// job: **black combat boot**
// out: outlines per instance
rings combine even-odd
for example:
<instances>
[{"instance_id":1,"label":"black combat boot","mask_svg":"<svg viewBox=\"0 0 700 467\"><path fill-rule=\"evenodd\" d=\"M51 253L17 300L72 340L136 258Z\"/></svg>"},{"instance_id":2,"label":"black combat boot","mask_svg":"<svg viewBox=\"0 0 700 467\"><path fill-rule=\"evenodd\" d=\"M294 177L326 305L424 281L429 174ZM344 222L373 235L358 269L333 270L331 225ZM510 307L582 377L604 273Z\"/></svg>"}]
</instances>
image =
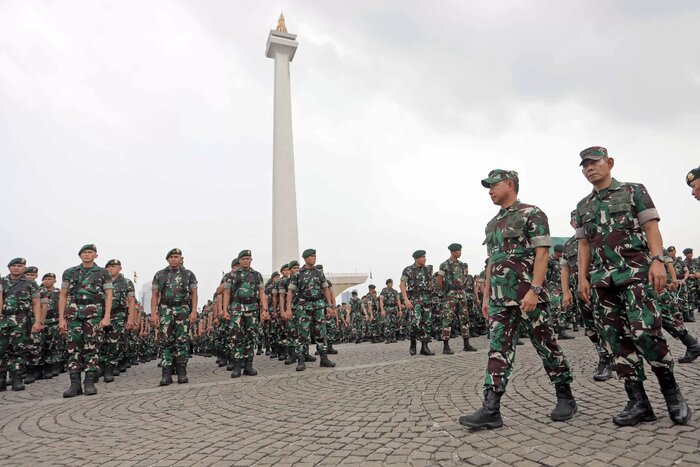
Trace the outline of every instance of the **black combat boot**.
<instances>
[{"instance_id":1,"label":"black combat boot","mask_svg":"<svg viewBox=\"0 0 700 467\"><path fill-rule=\"evenodd\" d=\"M172 366L163 366L162 369L162 377L159 384L161 386L165 386L169 385L173 383L173 379L172 376L173 370Z\"/></svg>"},{"instance_id":2,"label":"black combat boot","mask_svg":"<svg viewBox=\"0 0 700 467\"><path fill-rule=\"evenodd\" d=\"M647 396L642 382L637 382L626 379L624 386L628 396L628 403L621 413L613 417L613 423L619 426L634 426L641 422L646 422L655 421L657 418L654 413L650 402Z\"/></svg>"},{"instance_id":3,"label":"black combat boot","mask_svg":"<svg viewBox=\"0 0 700 467\"><path fill-rule=\"evenodd\" d=\"M54 363L52 364L51 365L51 371L54 377L56 377L61 373L62 365L63 364L58 363Z\"/></svg>"},{"instance_id":4,"label":"black combat boot","mask_svg":"<svg viewBox=\"0 0 700 467\"><path fill-rule=\"evenodd\" d=\"M304 354L300 352L297 356L297 364L296 371L303 371L306 369L305 362Z\"/></svg>"},{"instance_id":5,"label":"black combat boot","mask_svg":"<svg viewBox=\"0 0 700 467\"><path fill-rule=\"evenodd\" d=\"M243 374L249 376L255 376L259 373L252 367L253 361L253 356L251 355L245 359L245 364Z\"/></svg>"},{"instance_id":6,"label":"black combat boot","mask_svg":"<svg viewBox=\"0 0 700 467\"><path fill-rule=\"evenodd\" d=\"M188 383L189 379L188 381L186 362L182 362L184 363L177 363L176 368L178 383L179 384L184 384Z\"/></svg>"},{"instance_id":7,"label":"black combat boot","mask_svg":"<svg viewBox=\"0 0 700 467\"><path fill-rule=\"evenodd\" d=\"M113 370L113 365L106 365L104 370L103 381L106 383L112 382L114 381Z\"/></svg>"},{"instance_id":8,"label":"black combat boot","mask_svg":"<svg viewBox=\"0 0 700 467\"><path fill-rule=\"evenodd\" d=\"M54 376L50 364L46 364L41 367L41 375L42 379L52 379Z\"/></svg>"},{"instance_id":9,"label":"black combat boot","mask_svg":"<svg viewBox=\"0 0 700 467\"><path fill-rule=\"evenodd\" d=\"M285 346L281 345L280 346L278 357L278 361L285 361L287 358L287 349Z\"/></svg>"},{"instance_id":10,"label":"black combat boot","mask_svg":"<svg viewBox=\"0 0 700 467\"><path fill-rule=\"evenodd\" d=\"M131 357L130 360L131 365L136 366L134 365L139 365L139 360L138 356L135 355Z\"/></svg>"},{"instance_id":11,"label":"black combat boot","mask_svg":"<svg viewBox=\"0 0 700 467\"><path fill-rule=\"evenodd\" d=\"M558 339L561 340L567 340L576 339L574 338L576 337L571 335L566 332L566 328L564 326L560 326L559 328Z\"/></svg>"},{"instance_id":12,"label":"black combat boot","mask_svg":"<svg viewBox=\"0 0 700 467\"><path fill-rule=\"evenodd\" d=\"M700 356L700 345L694 337L688 333L687 333L682 336L680 340L686 347L686 352L684 356L678 359L678 363L690 363Z\"/></svg>"},{"instance_id":13,"label":"black combat boot","mask_svg":"<svg viewBox=\"0 0 700 467\"><path fill-rule=\"evenodd\" d=\"M327 349L327 353L330 354L334 354L332 355L338 354L338 352L337 350L333 348L333 344L331 343L332 344L328 344Z\"/></svg>"},{"instance_id":14,"label":"black combat boot","mask_svg":"<svg viewBox=\"0 0 700 467\"><path fill-rule=\"evenodd\" d=\"M468 336L462 339L464 344L463 349L463 351L468 352L474 352L478 350L470 344Z\"/></svg>"},{"instance_id":15,"label":"black combat boot","mask_svg":"<svg viewBox=\"0 0 700 467\"><path fill-rule=\"evenodd\" d=\"M23 381L22 374L20 370L15 371L11 371L10 374L11 379L12 391L20 391L26 389Z\"/></svg>"},{"instance_id":16,"label":"black combat boot","mask_svg":"<svg viewBox=\"0 0 700 467\"><path fill-rule=\"evenodd\" d=\"M493 389L489 389L485 392L483 406L471 415L464 415L459 418L459 423L464 426L474 429L483 428L493 429L502 427L503 423L500 412L500 400L503 393L498 393Z\"/></svg>"},{"instance_id":17,"label":"black combat boot","mask_svg":"<svg viewBox=\"0 0 700 467\"><path fill-rule=\"evenodd\" d=\"M274 344L271 349L271 351L270 356L269 354L270 359L274 359L278 358L281 349L279 344Z\"/></svg>"},{"instance_id":18,"label":"black combat boot","mask_svg":"<svg viewBox=\"0 0 700 467\"><path fill-rule=\"evenodd\" d=\"M575 319L572 324L573 328L573 332L578 332L579 330L579 326L577 321Z\"/></svg>"},{"instance_id":19,"label":"black combat boot","mask_svg":"<svg viewBox=\"0 0 700 467\"><path fill-rule=\"evenodd\" d=\"M391 343L391 339L387 336L384 340L385 345L386 344L390 344Z\"/></svg>"},{"instance_id":20,"label":"black combat boot","mask_svg":"<svg viewBox=\"0 0 700 467\"><path fill-rule=\"evenodd\" d=\"M93 395L97 395L97 390L95 386L95 382L97 378L96 371L86 371L83 384L84 388L84 393L86 396Z\"/></svg>"},{"instance_id":21,"label":"black combat boot","mask_svg":"<svg viewBox=\"0 0 700 467\"><path fill-rule=\"evenodd\" d=\"M81 383L81 372L75 372L71 371L69 374L70 380L70 386L63 393L63 398L68 398L83 394Z\"/></svg>"},{"instance_id":22,"label":"black combat boot","mask_svg":"<svg viewBox=\"0 0 700 467\"><path fill-rule=\"evenodd\" d=\"M362 339L358 338L355 340L355 344L360 344L362 341Z\"/></svg>"},{"instance_id":23,"label":"black combat boot","mask_svg":"<svg viewBox=\"0 0 700 467\"><path fill-rule=\"evenodd\" d=\"M599 360L596 372L593 377L593 380L601 382L609 380L612 376L612 360L608 357L599 356Z\"/></svg>"},{"instance_id":24,"label":"black combat boot","mask_svg":"<svg viewBox=\"0 0 700 467\"><path fill-rule=\"evenodd\" d=\"M316 362L316 357L310 355L307 350L307 352L304 355L305 362Z\"/></svg>"},{"instance_id":25,"label":"black combat boot","mask_svg":"<svg viewBox=\"0 0 700 467\"><path fill-rule=\"evenodd\" d=\"M261 343L259 344L258 345L256 355L262 355L263 351L262 347L262 343Z\"/></svg>"},{"instance_id":26,"label":"black combat boot","mask_svg":"<svg viewBox=\"0 0 700 467\"><path fill-rule=\"evenodd\" d=\"M296 363L298 359L298 355L294 353L293 349L288 349L287 352L287 357L284 361L285 365L290 365Z\"/></svg>"},{"instance_id":27,"label":"black combat boot","mask_svg":"<svg viewBox=\"0 0 700 467\"><path fill-rule=\"evenodd\" d=\"M421 344L421 347L420 354L426 356L431 356L435 355L433 351L428 347L428 342L424 340Z\"/></svg>"},{"instance_id":28,"label":"black combat boot","mask_svg":"<svg viewBox=\"0 0 700 467\"><path fill-rule=\"evenodd\" d=\"M114 366L112 372L115 377L120 375L121 372L119 366ZM161 364L162 366L162 361Z\"/></svg>"},{"instance_id":29,"label":"black combat boot","mask_svg":"<svg viewBox=\"0 0 700 467\"><path fill-rule=\"evenodd\" d=\"M577 411L577 404L571 392L570 384L560 384L556 386L557 404L549 417L554 421L565 421L571 419Z\"/></svg>"},{"instance_id":30,"label":"black combat boot","mask_svg":"<svg viewBox=\"0 0 700 467\"><path fill-rule=\"evenodd\" d=\"M243 360L241 359L233 359L232 361L233 365L231 366L233 366L231 374L231 378L238 378L241 376L242 372L243 364Z\"/></svg>"},{"instance_id":31,"label":"black combat boot","mask_svg":"<svg viewBox=\"0 0 700 467\"><path fill-rule=\"evenodd\" d=\"M692 311L687 311L683 313L683 321L686 322L695 322L695 320L693 316Z\"/></svg>"},{"instance_id":32,"label":"black combat boot","mask_svg":"<svg viewBox=\"0 0 700 467\"><path fill-rule=\"evenodd\" d=\"M24 383L26 384L30 384L34 383L36 378L36 374L35 367L32 365L27 365L26 368L26 374L24 378Z\"/></svg>"},{"instance_id":33,"label":"black combat boot","mask_svg":"<svg viewBox=\"0 0 700 467\"><path fill-rule=\"evenodd\" d=\"M227 359L226 370L228 371L232 371L234 368L234 360L233 358L229 358Z\"/></svg>"},{"instance_id":34,"label":"black combat boot","mask_svg":"<svg viewBox=\"0 0 700 467\"><path fill-rule=\"evenodd\" d=\"M320 367L333 368L336 364L330 360L328 358L328 354L324 352L320 352Z\"/></svg>"},{"instance_id":35,"label":"black combat boot","mask_svg":"<svg viewBox=\"0 0 700 467\"><path fill-rule=\"evenodd\" d=\"M682 394L676 383L674 375L671 370L667 370L664 374L657 376L663 397L664 397L669 415L674 424L686 425L690 420L692 413Z\"/></svg>"},{"instance_id":36,"label":"black combat boot","mask_svg":"<svg viewBox=\"0 0 700 467\"><path fill-rule=\"evenodd\" d=\"M268 356L271 354L271 349L270 345L266 345L265 348L265 355Z\"/></svg>"},{"instance_id":37,"label":"black combat boot","mask_svg":"<svg viewBox=\"0 0 700 467\"><path fill-rule=\"evenodd\" d=\"M443 342L443 349L442 353L445 354L450 355L454 354L454 351L450 348L449 343L449 339L445 339Z\"/></svg>"},{"instance_id":38,"label":"black combat boot","mask_svg":"<svg viewBox=\"0 0 700 467\"><path fill-rule=\"evenodd\" d=\"M0 392L2 392L6 390L7 384L7 368L5 367L0 367Z\"/></svg>"},{"instance_id":39,"label":"black combat boot","mask_svg":"<svg viewBox=\"0 0 700 467\"><path fill-rule=\"evenodd\" d=\"M411 356L415 356L416 354L416 346L417 344L416 339L411 339L410 342L409 352Z\"/></svg>"},{"instance_id":40,"label":"black combat boot","mask_svg":"<svg viewBox=\"0 0 700 467\"><path fill-rule=\"evenodd\" d=\"M225 357L221 356L217 360L218 367L227 367L227 371L228 369L227 365L231 364L230 363L229 359Z\"/></svg>"}]
</instances>

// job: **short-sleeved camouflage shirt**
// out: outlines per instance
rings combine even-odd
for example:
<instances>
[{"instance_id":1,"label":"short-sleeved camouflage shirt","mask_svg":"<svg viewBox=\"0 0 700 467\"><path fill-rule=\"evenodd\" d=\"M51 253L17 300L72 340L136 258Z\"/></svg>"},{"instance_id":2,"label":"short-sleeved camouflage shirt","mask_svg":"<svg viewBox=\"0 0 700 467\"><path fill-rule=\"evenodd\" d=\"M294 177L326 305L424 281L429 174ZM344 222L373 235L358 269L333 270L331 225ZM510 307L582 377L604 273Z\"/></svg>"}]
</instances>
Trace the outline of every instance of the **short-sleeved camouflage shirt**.
<instances>
[{"instance_id":1,"label":"short-sleeved camouflage shirt","mask_svg":"<svg viewBox=\"0 0 700 467\"><path fill-rule=\"evenodd\" d=\"M651 257L643 226L646 222L659 219L659 215L649 194L643 185L634 183L621 183L613 178L611 186L598 192L594 190L578 203L576 213L577 239L587 239L590 244L592 259L591 272L591 287L605 287L618 286L647 281Z\"/></svg>"},{"instance_id":2,"label":"short-sleeved camouflage shirt","mask_svg":"<svg viewBox=\"0 0 700 467\"><path fill-rule=\"evenodd\" d=\"M2 312L4 316L15 315L30 315L32 311L32 300L35 298L40 298L40 293L38 285L33 281L28 280L23 274L17 279L13 279L8 275L0 280L0 290L3 294L3 307Z\"/></svg>"},{"instance_id":3,"label":"short-sleeved camouflage shirt","mask_svg":"<svg viewBox=\"0 0 700 467\"><path fill-rule=\"evenodd\" d=\"M67 289L69 302L77 303L100 304L104 305L105 297L105 291L113 288L112 279L107 269L97 266L95 263L92 268L86 268L81 264L63 271L61 289Z\"/></svg>"},{"instance_id":4,"label":"short-sleeved camouflage shirt","mask_svg":"<svg viewBox=\"0 0 700 467\"><path fill-rule=\"evenodd\" d=\"M565 257L562 255L561 259L557 259L553 256L548 257L548 267L546 277L547 282L550 290L554 290L561 291L561 260Z\"/></svg>"},{"instance_id":5,"label":"short-sleeved camouflage shirt","mask_svg":"<svg viewBox=\"0 0 700 467\"><path fill-rule=\"evenodd\" d=\"M131 297L135 297L135 290L133 282L129 279L125 278L121 273L116 277L112 281L114 291L113 304L113 310L125 310L128 306L128 299Z\"/></svg>"},{"instance_id":6,"label":"short-sleeved camouflage shirt","mask_svg":"<svg viewBox=\"0 0 700 467\"><path fill-rule=\"evenodd\" d=\"M673 259L673 266L676 272L677 280L682 280L685 276L687 272L689 272L688 268L683 259L677 257Z\"/></svg>"},{"instance_id":7,"label":"short-sleeved camouflage shirt","mask_svg":"<svg viewBox=\"0 0 700 467\"><path fill-rule=\"evenodd\" d=\"M53 320L58 320L59 316L58 309L58 304L60 296L60 290L54 287L50 292L46 288L42 287L40 290L40 299L42 304L46 305L47 308L46 321Z\"/></svg>"},{"instance_id":8,"label":"short-sleeved camouflage shirt","mask_svg":"<svg viewBox=\"0 0 700 467\"><path fill-rule=\"evenodd\" d=\"M262 276L260 273L251 268L241 268L231 274L224 285L225 289L231 289L231 302L247 304L256 303L259 299L261 293L264 293L264 284Z\"/></svg>"},{"instance_id":9,"label":"short-sleeved camouflage shirt","mask_svg":"<svg viewBox=\"0 0 700 467\"><path fill-rule=\"evenodd\" d=\"M302 300L320 300L324 299L323 289L330 287L323 271L313 268L302 267L298 272L293 274L290 278L288 290L292 291Z\"/></svg>"},{"instance_id":10,"label":"short-sleeved camouflage shirt","mask_svg":"<svg viewBox=\"0 0 700 467\"><path fill-rule=\"evenodd\" d=\"M448 259L439 265L438 274L442 276L444 281L443 283L446 291L465 291L467 286L468 270L468 265L460 260L454 260Z\"/></svg>"},{"instance_id":11,"label":"short-sleeved camouflage shirt","mask_svg":"<svg viewBox=\"0 0 700 467\"><path fill-rule=\"evenodd\" d=\"M399 300L399 292L392 288L384 287L379 295L383 302L385 307L394 307L398 306Z\"/></svg>"},{"instance_id":12,"label":"short-sleeved camouflage shirt","mask_svg":"<svg viewBox=\"0 0 700 467\"><path fill-rule=\"evenodd\" d=\"M351 298L349 303L351 308L351 314L360 313L362 313L362 301L358 298L352 297L354 298Z\"/></svg>"},{"instance_id":13,"label":"short-sleeved camouflage shirt","mask_svg":"<svg viewBox=\"0 0 700 467\"><path fill-rule=\"evenodd\" d=\"M182 267L172 270L169 266L156 273L152 282L152 290L158 290L160 293L160 304L168 306L191 306L191 291L197 288L198 283L194 273Z\"/></svg>"},{"instance_id":14,"label":"short-sleeved camouflage shirt","mask_svg":"<svg viewBox=\"0 0 700 467\"><path fill-rule=\"evenodd\" d=\"M432 292L432 271L426 266L418 266L415 263L404 268L401 275L401 279L406 285L407 293L411 295L428 294Z\"/></svg>"},{"instance_id":15,"label":"short-sleeved camouflage shirt","mask_svg":"<svg viewBox=\"0 0 700 467\"><path fill-rule=\"evenodd\" d=\"M512 206L506 209L501 209L497 215L488 223L485 232L487 237L484 241L491 262L490 279L490 299L497 304L503 306L519 306L520 302L530 289L533 277L535 254L535 249L539 247L551 247L551 241L547 215L536 206L525 204L517 200Z\"/></svg>"}]
</instances>

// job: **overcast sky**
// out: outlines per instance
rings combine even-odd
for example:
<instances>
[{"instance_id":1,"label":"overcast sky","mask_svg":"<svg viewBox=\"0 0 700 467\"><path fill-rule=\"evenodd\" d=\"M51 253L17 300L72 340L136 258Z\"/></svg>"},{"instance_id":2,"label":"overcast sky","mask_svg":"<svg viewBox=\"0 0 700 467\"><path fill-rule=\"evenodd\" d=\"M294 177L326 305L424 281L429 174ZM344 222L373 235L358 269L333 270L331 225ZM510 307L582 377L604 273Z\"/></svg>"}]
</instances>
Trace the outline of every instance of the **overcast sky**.
<instances>
[{"instance_id":1,"label":"overcast sky","mask_svg":"<svg viewBox=\"0 0 700 467\"><path fill-rule=\"evenodd\" d=\"M300 248L314 247L327 272L372 272L376 284L398 277L415 249L427 249L429 262L436 266L448 256L447 244L460 241L472 273L482 270L484 226L498 211L479 182L493 168L515 169L521 174L521 201L539 205L548 215L553 236L569 236L568 214L591 188L578 169L580 149L604 144L616 161L614 174L619 180L645 183L661 214L664 243L700 248L698 206L684 183L685 173L700 162L700 1L501 1L497 2L359 1L60 1L0 0L0 185L3 190L0 262L22 255L42 273L76 265L81 244L96 242L101 266L111 257L120 258L128 278L137 270L141 284L166 265L165 252L179 246L207 298L239 249L253 249L255 268L268 275L271 268L271 221L273 62L264 55L267 36L283 10L289 32L298 34L299 47L291 68Z\"/></svg>"}]
</instances>

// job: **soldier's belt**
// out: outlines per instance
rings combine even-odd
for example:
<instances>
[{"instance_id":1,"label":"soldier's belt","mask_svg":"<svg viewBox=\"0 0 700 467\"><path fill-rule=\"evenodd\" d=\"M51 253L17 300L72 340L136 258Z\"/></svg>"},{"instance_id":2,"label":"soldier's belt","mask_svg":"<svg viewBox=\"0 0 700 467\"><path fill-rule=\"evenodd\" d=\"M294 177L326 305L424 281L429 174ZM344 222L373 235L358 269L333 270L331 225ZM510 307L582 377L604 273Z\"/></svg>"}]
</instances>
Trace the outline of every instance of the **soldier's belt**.
<instances>
[{"instance_id":1,"label":"soldier's belt","mask_svg":"<svg viewBox=\"0 0 700 467\"><path fill-rule=\"evenodd\" d=\"M186 302L177 300L161 299L160 301L160 305L171 306L182 306L186 304L189 305L189 302Z\"/></svg>"},{"instance_id":2,"label":"soldier's belt","mask_svg":"<svg viewBox=\"0 0 700 467\"><path fill-rule=\"evenodd\" d=\"M85 305L94 305L101 304L101 301L93 298L73 298L70 302L74 304Z\"/></svg>"},{"instance_id":3,"label":"soldier's belt","mask_svg":"<svg viewBox=\"0 0 700 467\"><path fill-rule=\"evenodd\" d=\"M25 317L29 314L29 310L20 310L3 308L2 313L3 315L12 316L25 316Z\"/></svg>"}]
</instances>

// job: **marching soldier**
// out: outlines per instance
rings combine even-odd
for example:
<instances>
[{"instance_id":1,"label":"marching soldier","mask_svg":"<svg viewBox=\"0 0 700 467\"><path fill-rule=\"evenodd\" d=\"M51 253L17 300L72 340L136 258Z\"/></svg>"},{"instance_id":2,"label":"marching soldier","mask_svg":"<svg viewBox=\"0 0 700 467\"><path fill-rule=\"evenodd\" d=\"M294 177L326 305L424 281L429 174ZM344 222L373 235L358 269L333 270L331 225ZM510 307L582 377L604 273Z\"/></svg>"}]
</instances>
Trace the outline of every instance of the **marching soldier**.
<instances>
[{"instance_id":1,"label":"marching soldier","mask_svg":"<svg viewBox=\"0 0 700 467\"><path fill-rule=\"evenodd\" d=\"M400 285L401 293L410 316L410 343L409 352L412 356L416 354L417 339L421 341L420 355L431 356L435 353L428 347L432 329L432 319L431 306L433 287L432 274L426 265L426 250L416 250L413 254L414 263L404 268L401 276Z\"/></svg>"},{"instance_id":2,"label":"marching soldier","mask_svg":"<svg viewBox=\"0 0 700 467\"><path fill-rule=\"evenodd\" d=\"M467 299L468 265L460 260L462 252L462 244L454 243L447 246L451 256L439 266L438 288L445 291L445 304L443 324L443 334L444 346L443 353L450 354L454 352L449 348L449 341L451 321L452 316L458 316L464 346L463 351L471 352L478 350L469 343L471 319L469 305Z\"/></svg>"}]
</instances>

